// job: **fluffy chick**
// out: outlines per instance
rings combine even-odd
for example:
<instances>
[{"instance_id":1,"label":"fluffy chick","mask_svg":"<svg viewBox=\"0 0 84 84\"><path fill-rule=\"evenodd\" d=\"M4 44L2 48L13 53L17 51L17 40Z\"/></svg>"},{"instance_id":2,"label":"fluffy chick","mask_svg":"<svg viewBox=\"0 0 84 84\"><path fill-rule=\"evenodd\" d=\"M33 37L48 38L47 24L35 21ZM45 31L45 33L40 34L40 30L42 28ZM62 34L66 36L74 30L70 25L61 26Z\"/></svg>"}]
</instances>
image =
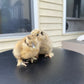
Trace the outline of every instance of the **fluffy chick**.
<instances>
[{"instance_id":1,"label":"fluffy chick","mask_svg":"<svg viewBox=\"0 0 84 84\"><path fill-rule=\"evenodd\" d=\"M52 49L52 43L49 38L47 34L43 31L38 29L36 29L32 31L31 34L36 38L37 38L40 44L40 49L39 54L45 54L45 57L49 56L50 58L55 55L53 54Z\"/></svg>"},{"instance_id":2,"label":"fluffy chick","mask_svg":"<svg viewBox=\"0 0 84 84\"><path fill-rule=\"evenodd\" d=\"M21 40L17 42L13 50L14 57L17 59L17 66L24 65L22 66L27 66L25 62L24 63L23 59L31 59L32 64L33 62L33 60L37 60L37 58L35 57L37 57L39 52L39 48L40 44L38 42L37 38L35 38L31 35L29 35L25 37Z\"/></svg>"}]
</instances>

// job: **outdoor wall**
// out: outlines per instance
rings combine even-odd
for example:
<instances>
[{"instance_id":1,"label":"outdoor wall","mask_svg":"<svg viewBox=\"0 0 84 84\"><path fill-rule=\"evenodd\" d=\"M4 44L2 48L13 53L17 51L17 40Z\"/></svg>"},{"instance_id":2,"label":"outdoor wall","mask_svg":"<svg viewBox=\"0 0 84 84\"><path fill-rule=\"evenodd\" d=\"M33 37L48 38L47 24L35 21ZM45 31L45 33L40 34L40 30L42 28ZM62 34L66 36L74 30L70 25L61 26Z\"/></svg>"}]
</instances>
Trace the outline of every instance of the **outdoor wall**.
<instances>
[{"instance_id":1,"label":"outdoor wall","mask_svg":"<svg viewBox=\"0 0 84 84\"><path fill-rule=\"evenodd\" d=\"M70 39L75 39L80 35L84 33L79 33L67 34L63 34L63 10L64 12L63 7L64 3L63 5L63 0L39 0L39 19L40 23L39 24L40 28L46 31L50 37L53 43L53 47L62 47L62 41Z\"/></svg>"},{"instance_id":2,"label":"outdoor wall","mask_svg":"<svg viewBox=\"0 0 84 84\"><path fill-rule=\"evenodd\" d=\"M49 36L53 43L53 47L57 47L61 48L62 46L62 41L71 39L75 39L80 35L84 33L79 33L67 34L63 34L63 0L38 0L38 8L39 22L38 20L39 24L39 28L43 30L48 33ZM6 39L1 41L0 39L0 52L5 51L11 49L13 49L15 44L17 41L18 40L20 39L17 38L15 39L8 40Z\"/></svg>"},{"instance_id":3,"label":"outdoor wall","mask_svg":"<svg viewBox=\"0 0 84 84\"><path fill-rule=\"evenodd\" d=\"M13 49L17 41L21 39L19 38L14 38L12 39L8 40L10 39L6 39L2 40L4 39L1 40L0 38L0 52L1 52Z\"/></svg>"}]
</instances>

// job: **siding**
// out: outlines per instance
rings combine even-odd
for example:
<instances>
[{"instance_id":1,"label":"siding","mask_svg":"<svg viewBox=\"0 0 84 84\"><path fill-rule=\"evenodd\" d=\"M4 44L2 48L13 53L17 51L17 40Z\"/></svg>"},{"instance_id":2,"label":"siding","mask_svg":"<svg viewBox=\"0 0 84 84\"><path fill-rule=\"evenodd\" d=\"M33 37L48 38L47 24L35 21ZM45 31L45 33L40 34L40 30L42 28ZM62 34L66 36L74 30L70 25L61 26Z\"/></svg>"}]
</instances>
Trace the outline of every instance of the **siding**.
<instances>
[{"instance_id":1,"label":"siding","mask_svg":"<svg viewBox=\"0 0 84 84\"><path fill-rule=\"evenodd\" d=\"M2 52L13 49L17 41L15 40L8 41L4 40L6 41L0 41L0 52Z\"/></svg>"},{"instance_id":2,"label":"siding","mask_svg":"<svg viewBox=\"0 0 84 84\"><path fill-rule=\"evenodd\" d=\"M62 41L71 39L75 39L80 35L84 33L79 33L67 34L63 34L63 0L39 0L39 5L40 3L39 8L39 18L40 24L39 22L40 29L44 30L47 34L48 33L49 36L53 43L53 47L57 47L61 48L62 46Z\"/></svg>"},{"instance_id":3,"label":"siding","mask_svg":"<svg viewBox=\"0 0 84 84\"><path fill-rule=\"evenodd\" d=\"M39 23L38 21L39 25L39 28L43 30L47 33L48 33L49 36L53 43L53 47L57 47L61 48L62 46L62 41L70 39L75 39L80 35L84 33L79 33L67 34L63 34L63 0L38 0L38 8L39 12L38 10L39 18ZM1 41L0 39L0 52L12 49L14 46L17 40L18 39L13 39L9 41L7 40Z\"/></svg>"}]
</instances>

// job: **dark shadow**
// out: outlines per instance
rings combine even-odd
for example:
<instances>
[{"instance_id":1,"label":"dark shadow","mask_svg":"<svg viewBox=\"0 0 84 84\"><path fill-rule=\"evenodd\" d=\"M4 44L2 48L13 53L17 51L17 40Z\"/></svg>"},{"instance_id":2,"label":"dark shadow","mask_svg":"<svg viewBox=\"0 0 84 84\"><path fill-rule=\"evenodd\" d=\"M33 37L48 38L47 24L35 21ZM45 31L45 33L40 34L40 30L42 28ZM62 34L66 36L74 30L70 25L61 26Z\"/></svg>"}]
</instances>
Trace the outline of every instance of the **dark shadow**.
<instances>
[{"instance_id":1,"label":"dark shadow","mask_svg":"<svg viewBox=\"0 0 84 84\"><path fill-rule=\"evenodd\" d=\"M48 69L50 61L50 58L46 58L42 55L41 54L38 60L39 61L37 61L34 63L33 64L29 63L27 67L25 67L21 66L16 68L16 72L17 78L22 80L25 81L30 81L31 82L39 79L41 75L43 75L45 70Z\"/></svg>"}]
</instances>

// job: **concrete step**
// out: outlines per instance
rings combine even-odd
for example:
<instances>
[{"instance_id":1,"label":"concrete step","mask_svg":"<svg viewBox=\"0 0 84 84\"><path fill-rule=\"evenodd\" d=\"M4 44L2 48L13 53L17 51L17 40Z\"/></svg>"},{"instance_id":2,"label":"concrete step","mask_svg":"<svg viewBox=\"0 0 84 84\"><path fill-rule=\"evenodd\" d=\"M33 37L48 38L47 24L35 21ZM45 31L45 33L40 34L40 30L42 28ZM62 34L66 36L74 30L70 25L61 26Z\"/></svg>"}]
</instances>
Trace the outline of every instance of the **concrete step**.
<instances>
[{"instance_id":1,"label":"concrete step","mask_svg":"<svg viewBox=\"0 0 84 84\"><path fill-rule=\"evenodd\" d=\"M84 55L84 41L78 41L75 39L71 40L67 40L62 42L62 48L73 51L80 53Z\"/></svg>"}]
</instances>

